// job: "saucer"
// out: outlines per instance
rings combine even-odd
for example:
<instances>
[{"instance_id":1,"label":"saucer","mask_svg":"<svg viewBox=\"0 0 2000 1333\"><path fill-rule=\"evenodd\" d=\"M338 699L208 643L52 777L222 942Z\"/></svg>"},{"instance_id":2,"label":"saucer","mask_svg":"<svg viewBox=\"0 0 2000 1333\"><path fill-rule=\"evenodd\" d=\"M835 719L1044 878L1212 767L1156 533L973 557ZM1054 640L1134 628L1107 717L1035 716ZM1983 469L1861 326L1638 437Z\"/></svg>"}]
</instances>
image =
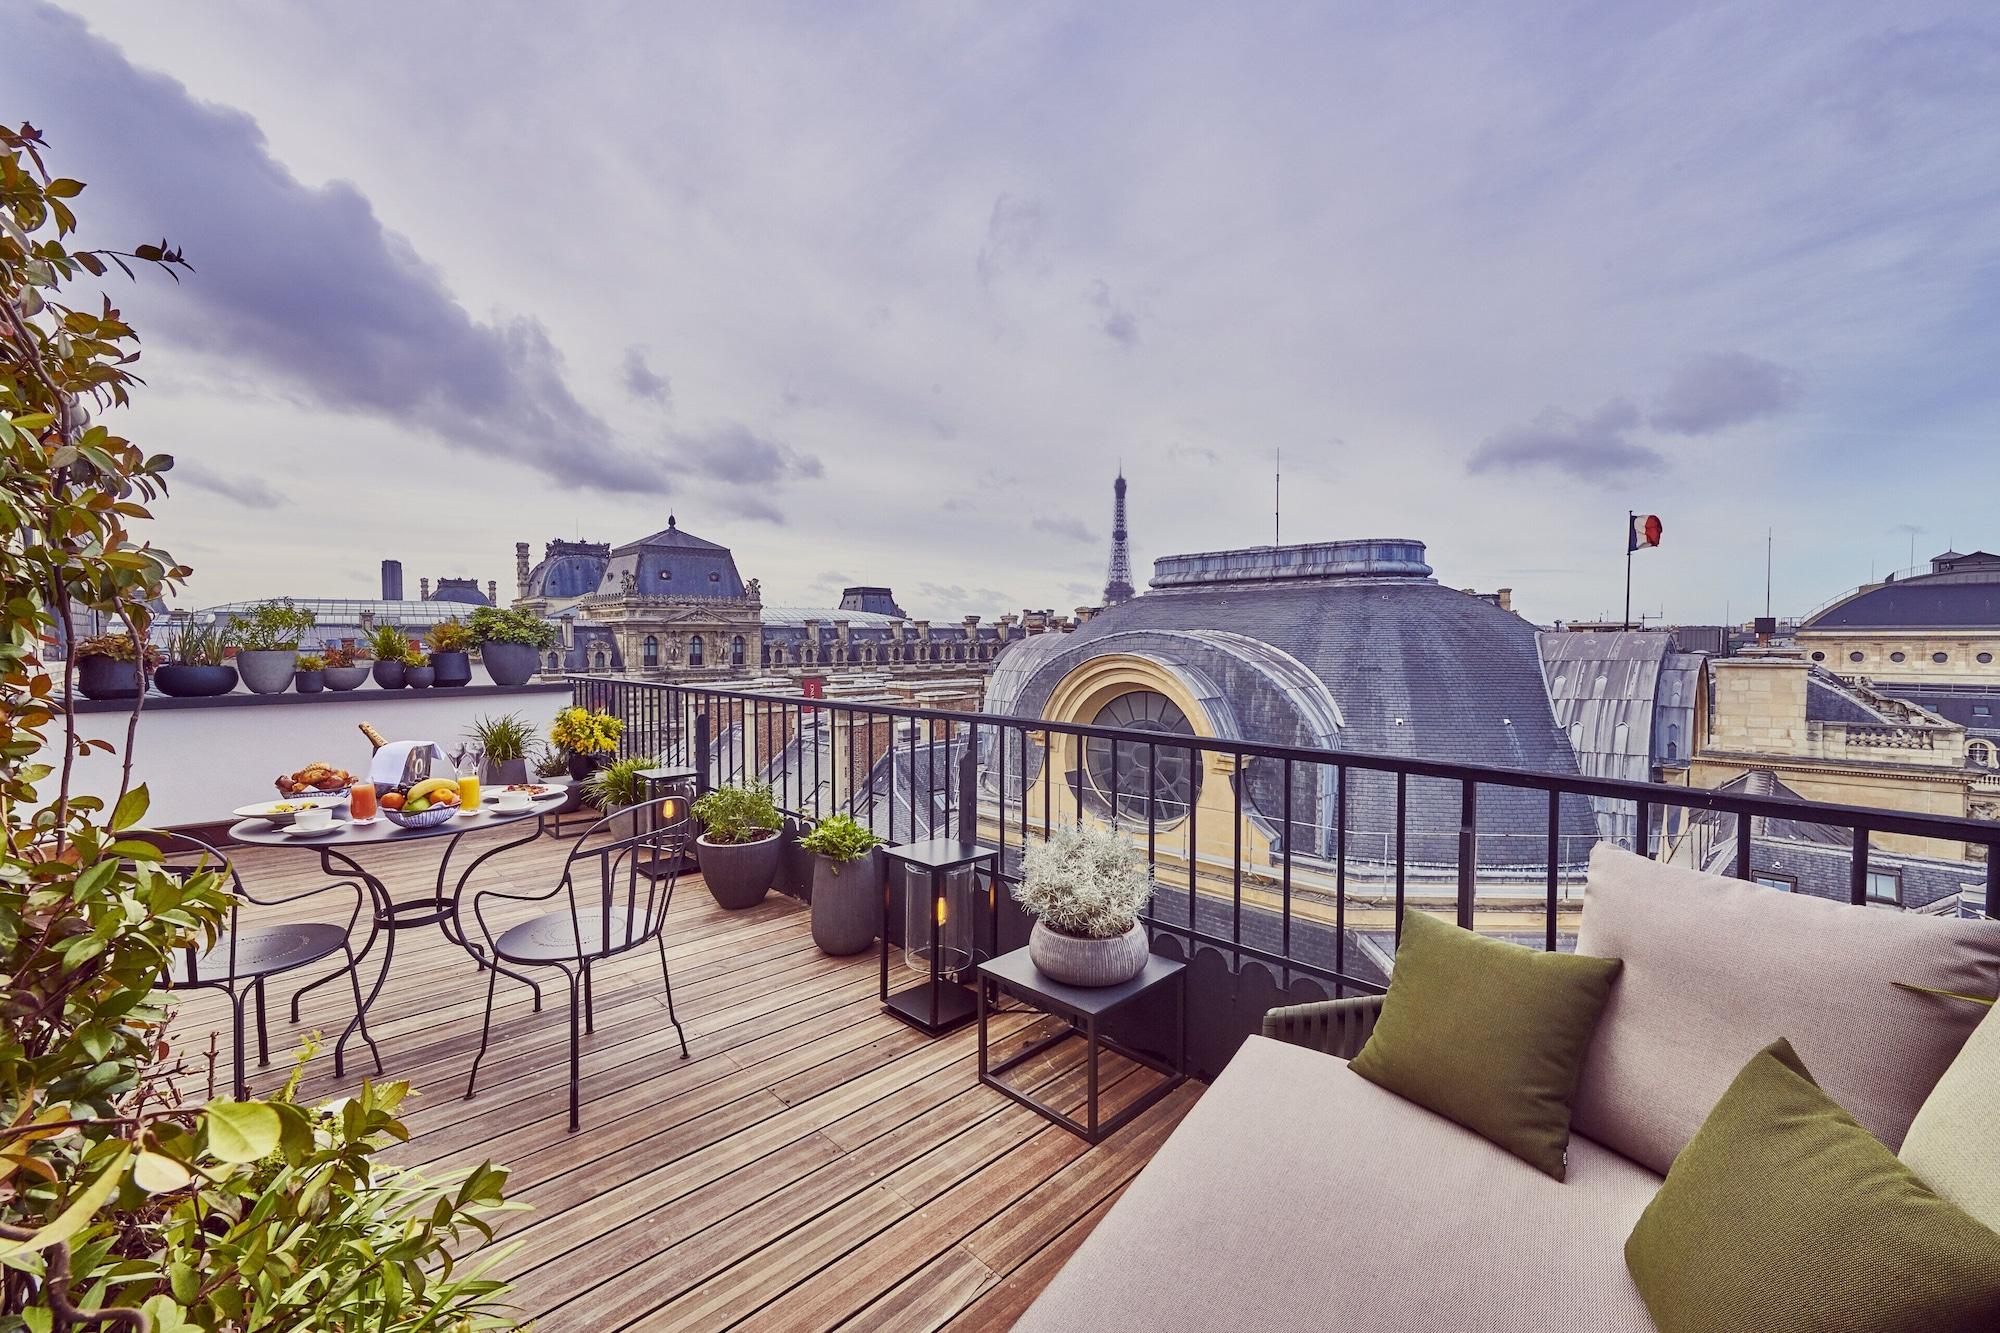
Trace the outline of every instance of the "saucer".
<instances>
[{"instance_id":1,"label":"saucer","mask_svg":"<svg viewBox=\"0 0 2000 1333\"><path fill-rule=\"evenodd\" d=\"M308 838L323 837L338 833L345 826L341 823L337 822L327 827L307 829L294 825L286 827L282 831L286 836L296 838Z\"/></svg>"}]
</instances>

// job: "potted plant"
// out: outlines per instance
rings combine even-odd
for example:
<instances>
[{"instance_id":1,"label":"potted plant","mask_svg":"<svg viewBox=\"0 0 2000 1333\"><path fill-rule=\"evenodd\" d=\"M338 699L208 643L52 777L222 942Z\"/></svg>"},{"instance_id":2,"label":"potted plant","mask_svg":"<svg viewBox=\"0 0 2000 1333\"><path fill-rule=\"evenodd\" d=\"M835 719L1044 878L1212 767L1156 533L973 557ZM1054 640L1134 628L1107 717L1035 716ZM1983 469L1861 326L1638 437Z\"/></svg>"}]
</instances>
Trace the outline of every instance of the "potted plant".
<instances>
[{"instance_id":1,"label":"potted plant","mask_svg":"<svg viewBox=\"0 0 2000 1333\"><path fill-rule=\"evenodd\" d=\"M77 686L86 697L93 699L130 699L139 697L146 688L146 670L156 664L159 652L150 644L141 646L130 634L118 633L88 637L76 644Z\"/></svg>"},{"instance_id":2,"label":"potted plant","mask_svg":"<svg viewBox=\"0 0 2000 1333\"><path fill-rule=\"evenodd\" d=\"M294 684L298 694L317 694L325 688L325 658L316 654L301 655L297 660Z\"/></svg>"},{"instance_id":3,"label":"potted plant","mask_svg":"<svg viewBox=\"0 0 2000 1333\"><path fill-rule=\"evenodd\" d=\"M375 660L372 670L373 677L378 686L385 689L398 689L404 687L407 662L410 652L408 641L400 627L390 624L376 626L367 639Z\"/></svg>"},{"instance_id":4,"label":"potted plant","mask_svg":"<svg viewBox=\"0 0 2000 1333\"><path fill-rule=\"evenodd\" d=\"M528 750L535 737L530 723L515 713L495 718L481 717L475 720L469 738L479 752L478 775L482 783L497 786L528 782Z\"/></svg>"},{"instance_id":5,"label":"potted plant","mask_svg":"<svg viewBox=\"0 0 2000 1333\"><path fill-rule=\"evenodd\" d=\"M813 939L822 952L835 956L862 953L875 941L882 911L883 864L880 848L884 841L846 812L823 819L799 840L801 847L814 856L810 899Z\"/></svg>"},{"instance_id":6,"label":"potted plant","mask_svg":"<svg viewBox=\"0 0 2000 1333\"><path fill-rule=\"evenodd\" d=\"M360 686L369 676L368 666L358 664L357 651L341 646L324 649L323 657L325 662L324 675L327 689L339 692L350 691Z\"/></svg>"},{"instance_id":7,"label":"potted plant","mask_svg":"<svg viewBox=\"0 0 2000 1333\"><path fill-rule=\"evenodd\" d=\"M404 680L405 686L412 689L426 689L436 683L437 671L429 655L418 651L411 651L405 661Z\"/></svg>"},{"instance_id":8,"label":"potted plant","mask_svg":"<svg viewBox=\"0 0 2000 1333\"><path fill-rule=\"evenodd\" d=\"M692 813L706 827L696 840L701 871L711 895L722 908L734 910L755 906L766 894L778 869L780 842L778 834L782 822L769 784L758 783L745 786L718 788L703 795L693 804Z\"/></svg>"},{"instance_id":9,"label":"potted plant","mask_svg":"<svg viewBox=\"0 0 2000 1333\"><path fill-rule=\"evenodd\" d=\"M1032 844L1024 852L1021 882L1012 889L1013 895L1036 919L1028 944L1035 967L1051 979L1070 985L1089 987L1115 985L1131 979L1144 968L1150 949L1147 934L1138 919L1154 888L1145 861L1122 835L1098 825L1082 824L1055 828L1043 842Z\"/></svg>"},{"instance_id":10,"label":"potted plant","mask_svg":"<svg viewBox=\"0 0 2000 1333\"><path fill-rule=\"evenodd\" d=\"M581 800L605 815L611 815L641 805L647 797L647 783L639 774L658 765L658 759L651 756L635 756L617 761L595 770L581 783ZM616 836L623 838L635 836L638 831L636 814L623 820Z\"/></svg>"},{"instance_id":11,"label":"potted plant","mask_svg":"<svg viewBox=\"0 0 2000 1333\"><path fill-rule=\"evenodd\" d=\"M301 636L316 623L313 611L297 608L290 597L261 603L233 622L229 632L238 649L236 664L246 688L257 694L278 694L292 682Z\"/></svg>"},{"instance_id":12,"label":"potted plant","mask_svg":"<svg viewBox=\"0 0 2000 1333\"><path fill-rule=\"evenodd\" d=\"M487 672L496 685L511 686L523 684L534 675L540 663L540 653L555 645L558 636L554 627L526 613L501 608L479 607L472 612L468 626Z\"/></svg>"},{"instance_id":13,"label":"potted plant","mask_svg":"<svg viewBox=\"0 0 2000 1333\"><path fill-rule=\"evenodd\" d=\"M536 781L564 786L563 780L568 778L569 766L567 759L556 749L540 746L538 756L531 764ZM575 811L581 803L581 785L572 781L567 784L567 797L557 813L567 813Z\"/></svg>"},{"instance_id":14,"label":"potted plant","mask_svg":"<svg viewBox=\"0 0 2000 1333\"><path fill-rule=\"evenodd\" d=\"M471 681L470 650L475 644L471 629L454 616L431 627L426 637L431 650L430 663L436 673L435 685L442 688L466 687Z\"/></svg>"},{"instance_id":15,"label":"potted plant","mask_svg":"<svg viewBox=\"0 0 2000 1333\"><path fill-rule=\"evenodd\" d=\"M228 636L216 625L199 625L187 620L169 633L166 651L167 661L154 671L155 682L162 692L173 697L212 697L230 693L238 681L237 669L225 661Z\"/></svg>"},{"instance_id":16,"label":"potted plant","mask_svg":"<svg viewBox=\"0 0 2000 1333\"><path fill-rule=\"evenodd\" d=\"M624 728L623 721L609 714L576 705L558 711L550 729L550 740L563 752L570 777L580 782L615 753Z\"/></svg>"}]
</instances>

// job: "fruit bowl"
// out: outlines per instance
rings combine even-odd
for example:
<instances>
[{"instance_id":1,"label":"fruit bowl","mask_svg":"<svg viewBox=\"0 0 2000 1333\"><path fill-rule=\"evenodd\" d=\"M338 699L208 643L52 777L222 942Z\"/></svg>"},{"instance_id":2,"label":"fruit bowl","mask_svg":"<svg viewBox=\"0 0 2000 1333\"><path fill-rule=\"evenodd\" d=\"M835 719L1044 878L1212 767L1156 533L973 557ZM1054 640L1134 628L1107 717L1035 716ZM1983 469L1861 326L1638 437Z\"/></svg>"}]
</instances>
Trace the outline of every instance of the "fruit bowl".
<instances>
[{"instance_id":1,"label":"fruit bowl","mask_svg":"<svg viewBox=\"0 0 2000 1333\"><path fill-rule=\"evenodd\" d=\"M380 794L380 812L396 825L406 828L427 828L437 826L452 818L460 812L459 791L456 778L426 778L407 787L396 787Z\"/></svg>"},{"instance_id":2,"label":"fruit bowl","mask_svg":"<svg viewBox=\"0 0 2000 1333\"><path fill-rule=\"evenodd\" d=\"M455 817L459 812L458 806L434 805L419 813L409 814L401 810L383 807L379 812L391 822L404 828L427 828L439 825Z\"/></svg>"}]
</instances>

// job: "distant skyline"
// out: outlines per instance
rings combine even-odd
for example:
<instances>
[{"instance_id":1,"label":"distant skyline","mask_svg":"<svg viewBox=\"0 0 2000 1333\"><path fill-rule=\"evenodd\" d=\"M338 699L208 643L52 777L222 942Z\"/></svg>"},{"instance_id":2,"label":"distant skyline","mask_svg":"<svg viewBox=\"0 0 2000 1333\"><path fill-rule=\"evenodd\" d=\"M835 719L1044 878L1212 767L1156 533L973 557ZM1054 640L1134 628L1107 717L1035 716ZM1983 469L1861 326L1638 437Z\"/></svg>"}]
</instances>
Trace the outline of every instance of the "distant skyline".
<instances>
[{"instance_id":1,"label":"distant skyline","mask_svg":"<svg viewBox=\"0 0 2000 1333\"><path fill-rule=\"evenodd\" d=\"M1094 604L1104 587L1116 467L1129 478L1135 583L1161 554L1269 542L1273 456L1284 451L1284 540L1412 536L1447 585L1516 589L1516 607L1537 621L1619 614L1626 510L1662 514L1665 543L1635 558L1634 608L1693 623L1762 611L1765 529L1775 528L1774 607L1788 615L1938 550L2000 546L2000 402L1990 384L2000 357L2000 23L1972 4L1781 3L1697 8L1577 4L1243 7L1186 4L622 5L425 5L0 1L12 75L4 115L42 128L56 170L85 179L83 244L173 240L196 272L105 286L144 337L146 386L118 428L180 461L157 539L197 570L188 601L373 594L379 562L513 587L513 543L571 536L618 543L679 522L730 547L771 605L830 605L844 583L888 584L918 617Z\"/></svg>"}]
</instances>

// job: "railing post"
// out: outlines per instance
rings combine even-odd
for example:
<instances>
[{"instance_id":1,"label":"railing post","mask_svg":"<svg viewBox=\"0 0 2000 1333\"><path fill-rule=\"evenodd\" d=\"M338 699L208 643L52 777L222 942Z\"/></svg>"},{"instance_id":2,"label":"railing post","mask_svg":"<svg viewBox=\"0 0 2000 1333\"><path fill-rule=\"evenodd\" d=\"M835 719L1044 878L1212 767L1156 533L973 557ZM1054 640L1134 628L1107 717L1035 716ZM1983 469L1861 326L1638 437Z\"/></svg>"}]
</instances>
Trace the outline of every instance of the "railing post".
<instances>
[{"instance_id":1,"label":"railing post","mask_svg":"<svg viewBox=\"0 0 2000 1333\"><path fill-rule=\"evenodd\" d=\"M1869 833L1866 826L1855 826L1852 831L1852 852L1850 882L1850 901L1852 905L1866 905L1867 901L1869 850Z\"/></svg>"},{"instance_id":2,"label":"railing post","mask_svg":"<svg viewBox=\"0 0 2000 1333\"><path fill-rule=\"evenodd\" d=\"M2000 845L1986 844L1987 862L1985 913L1988 918L2000 920Z\"/></svg>"},{"instance_id":3,"label":"railing post","mask_svg":"<svg viewBox=\"0 0 2000 1333\"><path fill-rule=\"evenodd\" d=\"M704 708L697 712L694 721L694 751L693 766L696 770L696 790L698 795L707 793L712 787L710 772L711 759L710 742L710 720L707 710Z\"/></svg>"},{"instance_id":4,"label":"railing post","mask_svg":"<svg viewBox=\"0 0 2000 1333\"><path fill-rule=\"evenodd\" d=\"M1461 782L1461 814L1458 843L1457 890L1457 923L1462 929L1473 930L1475 921L1474 901L1477 875L1477 782L1466 780Z\"/></svg>"},{"instance_id":5,"label":"railing post","mask_svg":"<svg viewBox=\"0 0 2000 1333\"><path fill-rule=\"evenodd\" d=\"M977 726L968 724L966 728L966 743L957 774L958 836L961 843L969 844L977 841L976 797Z\"/></svg>"}]
</instances>

